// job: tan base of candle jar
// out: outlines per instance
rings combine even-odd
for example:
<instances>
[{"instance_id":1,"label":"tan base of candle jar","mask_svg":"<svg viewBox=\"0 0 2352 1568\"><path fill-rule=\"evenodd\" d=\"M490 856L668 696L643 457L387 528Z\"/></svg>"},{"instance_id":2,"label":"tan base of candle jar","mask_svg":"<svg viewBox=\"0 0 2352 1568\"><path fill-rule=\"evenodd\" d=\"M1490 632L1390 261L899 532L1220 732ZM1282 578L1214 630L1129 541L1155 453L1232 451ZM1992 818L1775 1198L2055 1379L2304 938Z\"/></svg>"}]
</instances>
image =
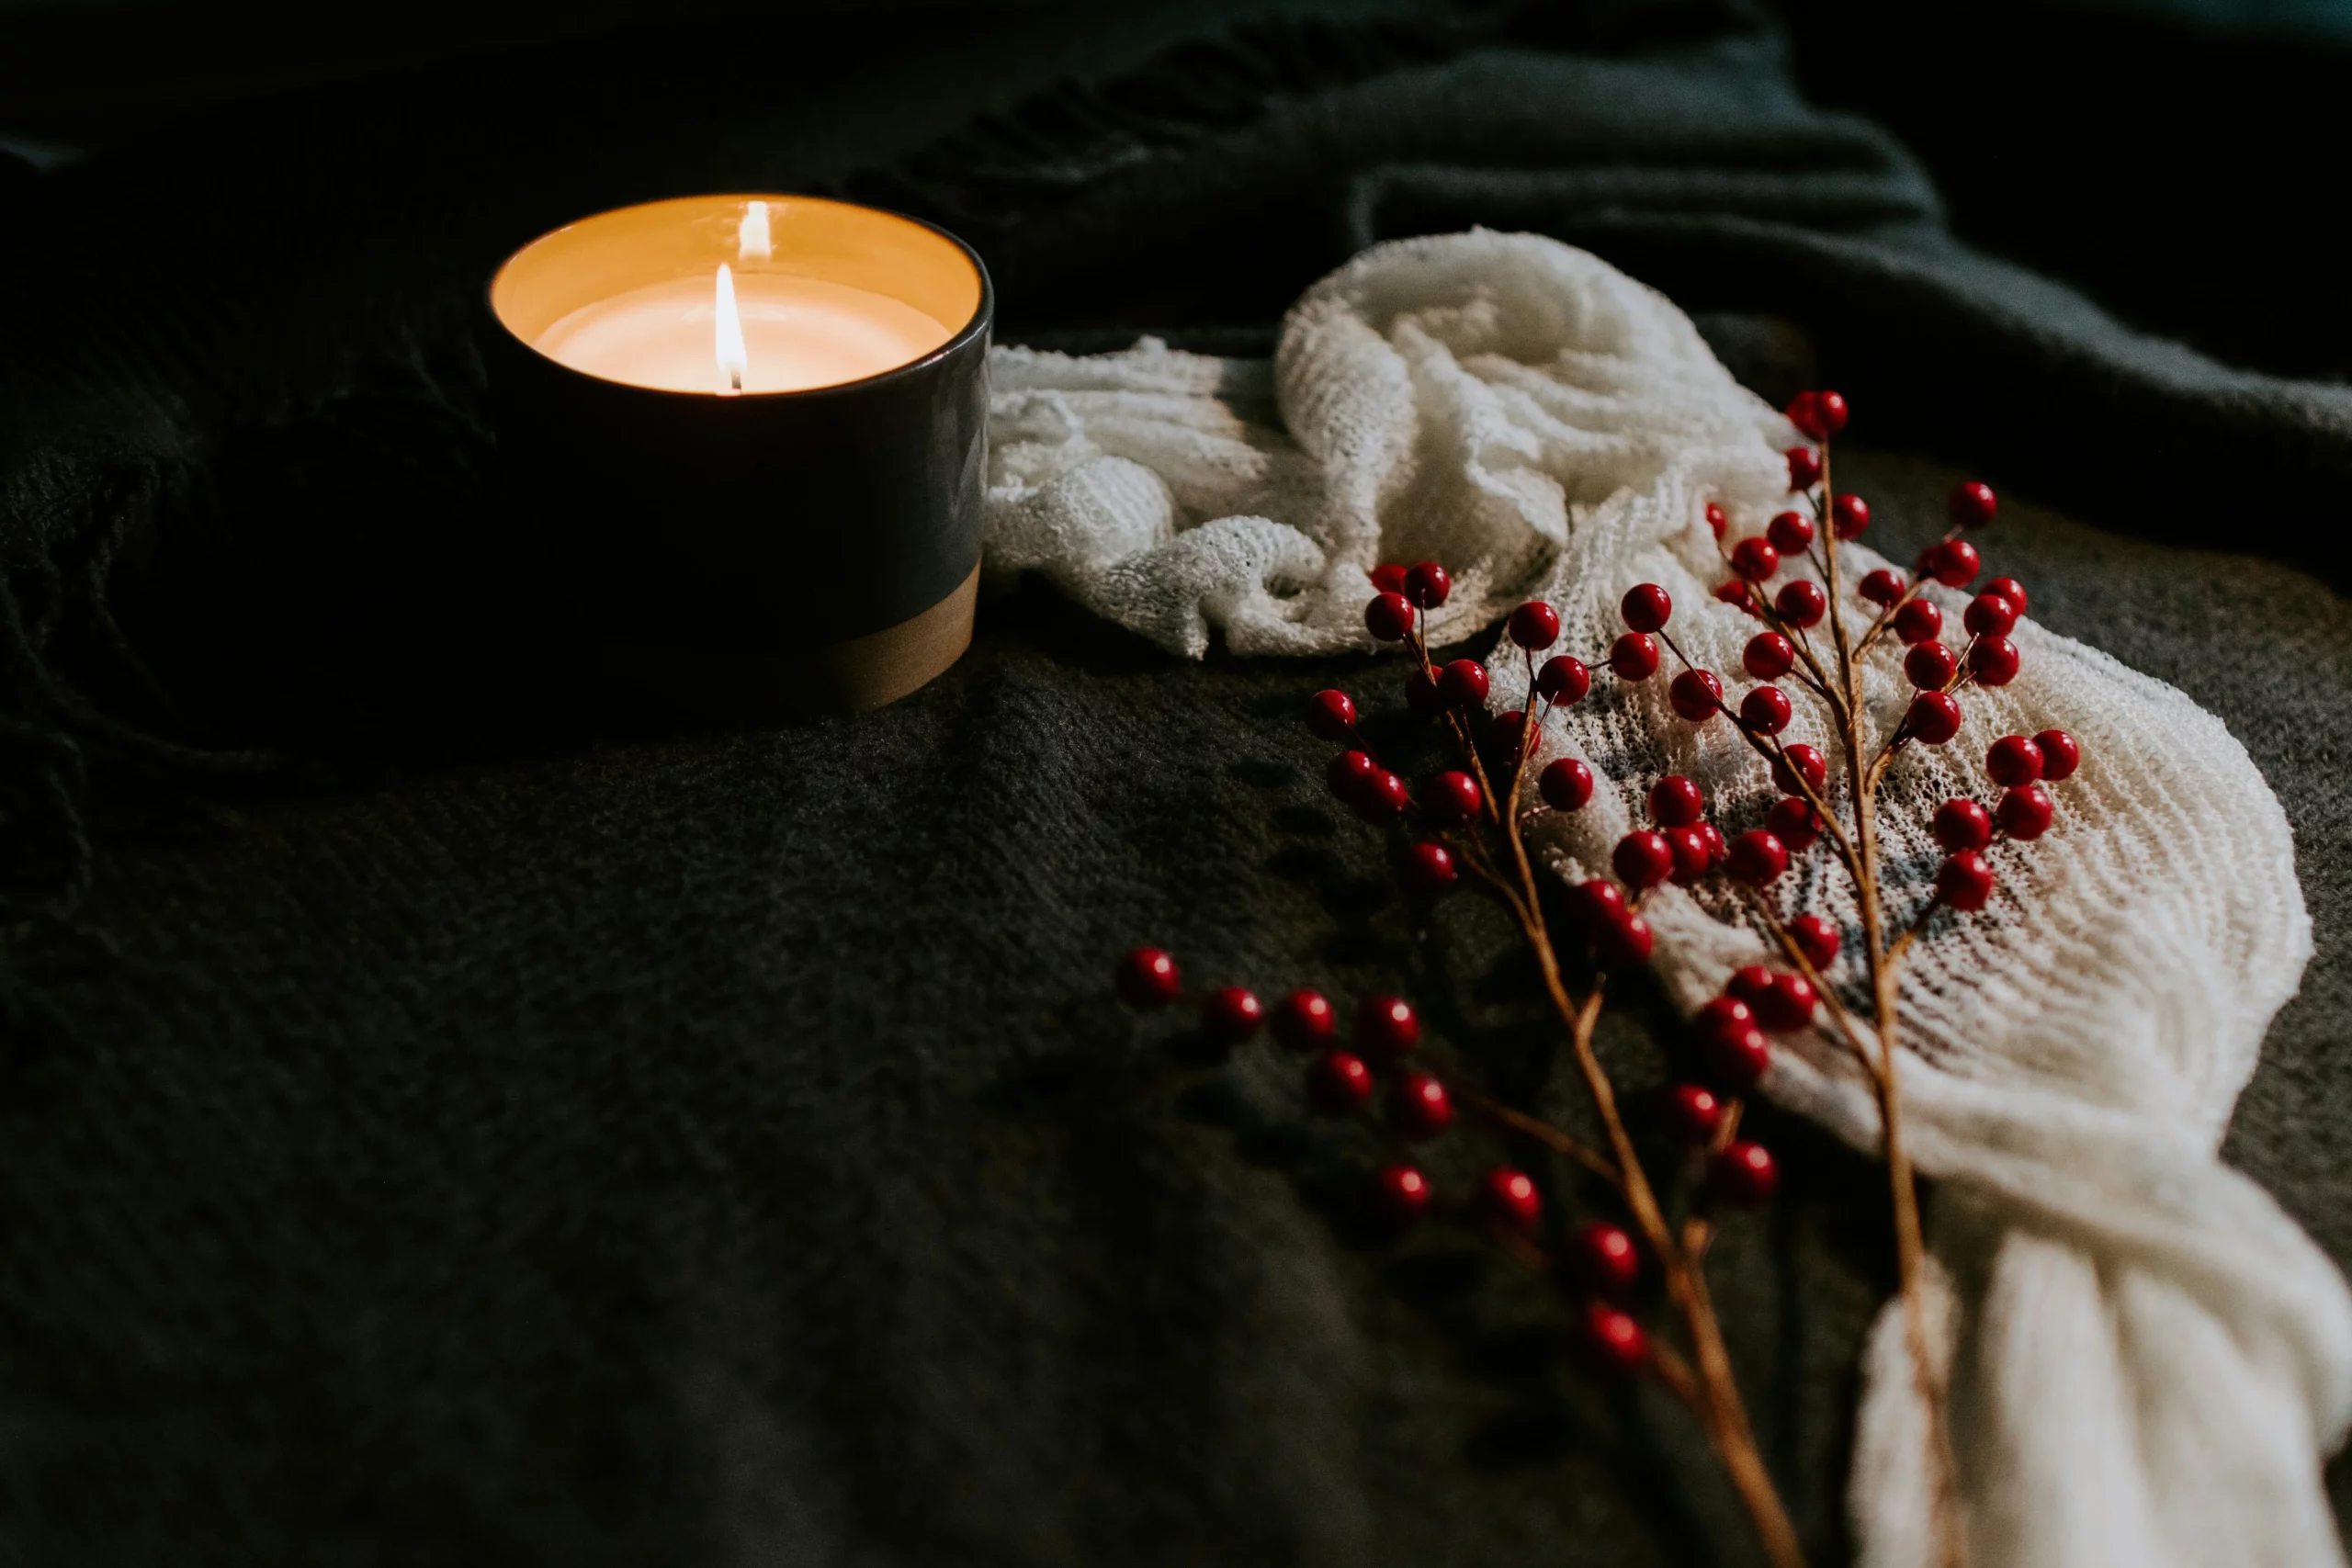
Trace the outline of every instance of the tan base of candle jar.
<instances>
[{"instance_id":1,"label":"tan base of candle jar","mask_svg":"<svg viewBox=\"0 0 2352 1568\"><path fill-rule=\"evenodd\" d=\"M970 645L980 572L977 565L968 576L937 605L897 625L816 649L808 660L807 672L818 705L832 709L858 710L882 706L913 692L950 668Z\"/></svg>"},{"instance_id":2,"label":"tan base of candle jar","mask_svg":"<svg viewBox=\"0 0 2352 1568\"><path fill-rule=\"evenodd\" d=\"M580 637L542 622L542 644L580 685L620 711L649 716L683 714L724 722L866 710L886 705L918 690L953 666L971 644L980 570L977 566L942 600L912 617L875 632L801 650L754 657L714 657L711 651Z\"/></svg>"}]
</instances>

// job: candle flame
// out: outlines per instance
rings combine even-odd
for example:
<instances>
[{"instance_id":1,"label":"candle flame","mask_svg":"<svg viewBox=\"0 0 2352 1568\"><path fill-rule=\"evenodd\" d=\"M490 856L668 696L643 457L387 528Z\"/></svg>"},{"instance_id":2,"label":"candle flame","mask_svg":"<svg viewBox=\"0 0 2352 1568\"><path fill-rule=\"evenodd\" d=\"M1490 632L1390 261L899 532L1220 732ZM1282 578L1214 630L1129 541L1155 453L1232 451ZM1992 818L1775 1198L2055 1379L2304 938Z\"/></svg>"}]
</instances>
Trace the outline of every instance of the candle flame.
<instances>
[{"instance_id":1,"label":"candle flame","mask_svg":"<svg viewBox=\"0 0 2352 1568\"><path fill-rule=\"evenodd\" d=\"M722 263L718 266L716 285L715 335L716 362L726 393L741 393L748 369L748 355L740 319L730 267Z\"/></svg>"},{"instance_id":2,"label":"candle flame","mask_svg":"<svg viewBox=\"0 0 2352 1568\"><path fill-rule=\"evenodd\" d=\"M752 200L748 203L745 215L739 228L739 265L769 260L772 254L772 245L768 203L763 200Z\"/></svg>"}]
</instances>

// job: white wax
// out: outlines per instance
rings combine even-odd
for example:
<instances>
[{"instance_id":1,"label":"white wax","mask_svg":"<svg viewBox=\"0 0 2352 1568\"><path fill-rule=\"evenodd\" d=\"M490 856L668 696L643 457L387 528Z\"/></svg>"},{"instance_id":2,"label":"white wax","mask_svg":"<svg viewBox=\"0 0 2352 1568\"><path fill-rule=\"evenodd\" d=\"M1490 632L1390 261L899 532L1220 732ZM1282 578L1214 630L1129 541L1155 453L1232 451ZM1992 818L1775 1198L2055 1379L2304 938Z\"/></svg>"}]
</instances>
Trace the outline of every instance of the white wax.
<instances>
[{"instance_id":1,"label":"white wax","mask_svg":"<svg viewBox=\"0 0 2352 1568\"><path fill-rule=\"evenodd\" d=\"M854 381L910 363L944 344L954 333L936 320L901 300L844 285L796 276L735 273L732 279L746 351L744 393L797 390ZM558 362L591 375L636 386L690 392L722 392L731 389L714 351L718 310L714 276L678 279L639 288L579 309L553 322L534 346Z\"/></svg>"}]
</instances>

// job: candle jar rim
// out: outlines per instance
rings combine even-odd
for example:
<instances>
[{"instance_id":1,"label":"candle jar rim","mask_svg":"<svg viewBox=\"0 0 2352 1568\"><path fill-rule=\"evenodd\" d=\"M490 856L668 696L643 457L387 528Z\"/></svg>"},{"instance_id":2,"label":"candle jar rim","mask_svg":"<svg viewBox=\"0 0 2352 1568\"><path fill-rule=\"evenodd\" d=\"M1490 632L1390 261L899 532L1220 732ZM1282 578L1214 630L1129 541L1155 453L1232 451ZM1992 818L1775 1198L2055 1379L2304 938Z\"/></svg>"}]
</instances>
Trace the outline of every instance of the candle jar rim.
<instances>
[{"instance_id":1,"label":"candle jar rim","mask_svg":"<svg viewBox=\"0 0 2352 1568\"><path fill-rule=\"evenodd\" d=\"M810 194L782 192L718 192L659 198L591 213L540 234L510 253L486 281L482 299L498 328L539 361L566 374L654 398L766 404L781 400L817 400L858 392L922 373L990 330L994 310L993 282L978 251L950 231L922 219L888 209ZM503 285L515 285L517 264L527 265L534 252L593 223L631 216L649 220L662 209L700 209L711 211L757 201L804 209L822 209L904 225L944 244L970 272L975 294L969 312L943 342L913 358L868 375L813 387L745 391L737 396L717 400L708 392L650 386L583 370L547 353L512 321L499 300Z\"/></svg>"}]
</instances>

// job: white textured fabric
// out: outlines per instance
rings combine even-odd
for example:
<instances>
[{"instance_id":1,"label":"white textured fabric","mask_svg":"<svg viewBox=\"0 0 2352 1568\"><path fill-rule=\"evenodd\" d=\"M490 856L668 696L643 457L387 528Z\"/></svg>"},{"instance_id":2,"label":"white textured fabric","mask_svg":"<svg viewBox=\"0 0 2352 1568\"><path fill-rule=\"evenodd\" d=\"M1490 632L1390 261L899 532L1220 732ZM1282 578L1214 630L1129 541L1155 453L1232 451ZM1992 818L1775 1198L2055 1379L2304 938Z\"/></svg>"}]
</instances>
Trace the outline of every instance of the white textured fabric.
<instances>
[{"instance_id":1,"label":"white textured fabric","mask_svg":"<svg viewBox=\"0 0 2352 1568\"><path fill-rule=\"evenodd\" d=\"M2343 1562L2319 1468L2352 1417L2352 1303L2335 1269L2262 1190L2218 1161L2219 1140L2269 1020L2296 987L2312 945L2283 812L2240 745L2180 693L2028 621L2016 633L2025 673L2006 690L1969 693L1961 739L1940 750L1912 747L1887 779L1886 863L1896 919L1918 907L1937 859L1924 819L1950 794L1989 794L1979 760L1991 737L2062 725L2086 750L2044 840L1996 852L2001 887L1984 916L1942 918L1904 972L1905 1123L1919 1168L1936 1178L1937 1356L1946 1363L1974 1562L2001 1568L2235 1568ZM1435 632L1462 636L1532 594L1559 607L1567 651L1605 649L1623 588L1654 580L1674 594L1676 637L1735 691L1749 620L1707 595L1724 575L1702 507L1718 499L1746 535L1782 504L1785 421L1732 380L1671 303L1588 254L1538 237L1474 232L1378 246L1313 288L1290 312L1273 367L1173 354L1157 343L1088 359L1006 349L996 355L989 559L992 571L1040 570L1089 607L1178 652L1309 653L1360 647L1368 569L1381 559L1442 558L1458 584ZM1726 832L1754 825L1773 797L1764 768L1720 720L1696 730L1665 706L1663 678L1628 690L1601 676L1587 702L1547 725L1543 755L1578 754L1621 786L1574 816L1546 815L1532 839L1547 865L1570 877L1599 870L1658 773L1698 778ZM1883 1568L1927 1562L1922 1427L1896 1303L1871 1337L1850 1497L1865 1562ZM1722 902L1668 888L1650 909L1665 982L1693 1008L1762 946ZM1868 1149L1878 1136L1869 1085L1831 1039L1813 1034L1780 1045L1764 1090ZM1857 973L1854 909L1825 850L1782 894L1846 928L1837 980ZM1876 653L1867 697L1883 728L1906 697L1893 648ZM1521 706L1526 674L1506 646L1492 663L1495 706ZM1821 715L1792 682L1800 738L1835 755Z\"/></svg>"}]
</instances>

